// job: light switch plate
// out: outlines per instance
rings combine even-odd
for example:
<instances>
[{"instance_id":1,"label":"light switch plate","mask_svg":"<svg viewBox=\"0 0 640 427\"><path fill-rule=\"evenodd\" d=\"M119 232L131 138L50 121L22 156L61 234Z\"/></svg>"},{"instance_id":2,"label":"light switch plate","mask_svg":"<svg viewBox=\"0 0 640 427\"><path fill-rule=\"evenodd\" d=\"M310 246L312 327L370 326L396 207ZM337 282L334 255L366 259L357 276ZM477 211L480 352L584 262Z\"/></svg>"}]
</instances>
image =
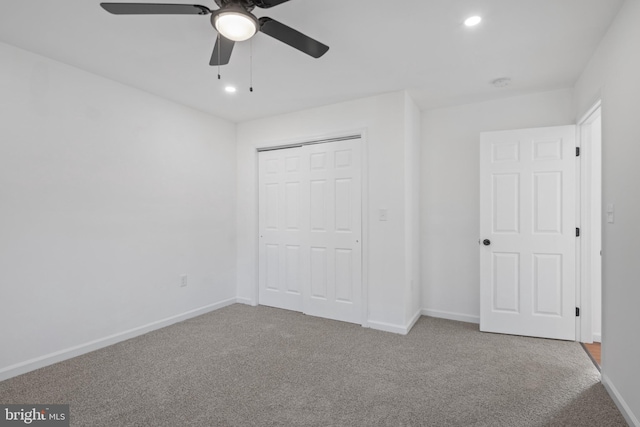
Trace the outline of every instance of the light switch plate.
<instances>
[{"instance_id":1,"label":"light switch plate","mask_svg":"<svg viewBox=\"0 0 640 427\"><path fill-rule=\"evenodd\" d=\"M386 209L379 209L379 221L387 221L388 219L388 210Z\"/></svg>"}]
</instances>

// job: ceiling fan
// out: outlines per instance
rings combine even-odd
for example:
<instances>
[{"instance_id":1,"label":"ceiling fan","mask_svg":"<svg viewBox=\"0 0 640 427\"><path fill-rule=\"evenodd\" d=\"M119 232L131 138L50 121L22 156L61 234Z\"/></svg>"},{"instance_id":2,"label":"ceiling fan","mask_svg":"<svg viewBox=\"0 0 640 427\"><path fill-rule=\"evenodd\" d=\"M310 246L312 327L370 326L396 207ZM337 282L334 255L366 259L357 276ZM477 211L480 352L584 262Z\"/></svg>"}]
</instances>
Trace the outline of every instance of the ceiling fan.
<instances>
[{"instance_id":1,"label":"ceiling fan","mask_svg":"<svg viewBox=\"0 0 640 427\"><path fill-rule=\"evenodd\" d=\"M329 47L277 21L267 17L258 18L250 12L256 7L268 9L290 0L214 0L220 8L214 11L202 5L172 4L138 3L101 3L102 8L113 14L120 15L174 14L179 15L211 15L211 23L218 32L219 36L216 42L210 62L211 66L225 65L229 62L235 43L250 39L259 31L287 44L292 47L315 58L319 58L328 51Z\"/></svg>"}]
</instances>

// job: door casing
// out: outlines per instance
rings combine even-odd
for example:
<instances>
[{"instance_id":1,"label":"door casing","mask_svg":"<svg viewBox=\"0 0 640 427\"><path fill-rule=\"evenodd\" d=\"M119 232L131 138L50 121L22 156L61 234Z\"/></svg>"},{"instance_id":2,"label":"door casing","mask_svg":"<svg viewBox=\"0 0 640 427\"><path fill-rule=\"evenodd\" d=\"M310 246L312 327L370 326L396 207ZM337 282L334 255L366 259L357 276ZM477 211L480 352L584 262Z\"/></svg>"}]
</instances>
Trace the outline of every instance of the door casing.
<instances>
[{"instance_id":1,"label":"door casing","mask_svg":"<svg viewBox=\"0 0 640 427\"><path fill-rule=\"evenodd\" d=\"M577 303L581 310L581 315L576 327L576 339L581 342L590 343L594 341L593 315L595 302L593 296L594 280L599 280L602 288L601 263L600 253L601 249L601 242L603 213L601 185L602 151L602 138L596 141L592 140L590 136L590 126L597 117L602 118L602 106L599 99L582 117L578 122L577 133L577 143L581 147L580 172L580 210L579 221L584 231L579 247L579 284L576 290ZM593 268L593 263L599 261L599 268ZM599 233L601 239L597 239L594 233ZM595 182L600 180L600 186ZM600 295L600 304L603 299ZM599 273L599 277L593 277Z\"/></svg>"}]
</instances>

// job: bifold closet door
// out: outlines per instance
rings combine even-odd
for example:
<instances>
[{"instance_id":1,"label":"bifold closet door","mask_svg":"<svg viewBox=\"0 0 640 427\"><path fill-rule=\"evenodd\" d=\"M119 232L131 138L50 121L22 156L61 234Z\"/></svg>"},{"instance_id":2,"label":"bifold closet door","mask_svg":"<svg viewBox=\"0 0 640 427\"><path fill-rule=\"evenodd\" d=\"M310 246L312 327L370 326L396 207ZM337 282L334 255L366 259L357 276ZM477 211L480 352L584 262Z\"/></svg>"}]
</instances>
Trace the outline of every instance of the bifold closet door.
<instances>
[{"instance_id":1,"label":"bifold closet door","mask_svg":"<svg viewBox=\"0 0 640 427\"><path fill-rule=\"evenodd\" d=\"M346 140L263 152L259 154L259 304L299 311L311 315L362 324L361 185L361 140Z\"/></svg>"}]
</instances>

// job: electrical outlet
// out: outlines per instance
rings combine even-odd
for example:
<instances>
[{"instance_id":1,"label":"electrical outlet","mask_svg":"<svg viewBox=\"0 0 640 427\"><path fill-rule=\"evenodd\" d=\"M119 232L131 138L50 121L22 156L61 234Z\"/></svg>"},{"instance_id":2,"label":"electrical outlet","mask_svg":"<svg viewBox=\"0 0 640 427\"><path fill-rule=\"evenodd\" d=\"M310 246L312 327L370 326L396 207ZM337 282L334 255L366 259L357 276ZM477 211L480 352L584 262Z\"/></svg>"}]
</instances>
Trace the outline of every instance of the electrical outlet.
<instances>
[{"instance_id":1,"label":"electrical outlet","mask_svg":"<svg viewBox=\"0 0 640 427\"><path fill-rule=\"evenodd\" d=\"M180 277L180 287L186 287L187 285L187 278L188 278L187 274L182 274Z\"/></svg>"}]
</instances>

